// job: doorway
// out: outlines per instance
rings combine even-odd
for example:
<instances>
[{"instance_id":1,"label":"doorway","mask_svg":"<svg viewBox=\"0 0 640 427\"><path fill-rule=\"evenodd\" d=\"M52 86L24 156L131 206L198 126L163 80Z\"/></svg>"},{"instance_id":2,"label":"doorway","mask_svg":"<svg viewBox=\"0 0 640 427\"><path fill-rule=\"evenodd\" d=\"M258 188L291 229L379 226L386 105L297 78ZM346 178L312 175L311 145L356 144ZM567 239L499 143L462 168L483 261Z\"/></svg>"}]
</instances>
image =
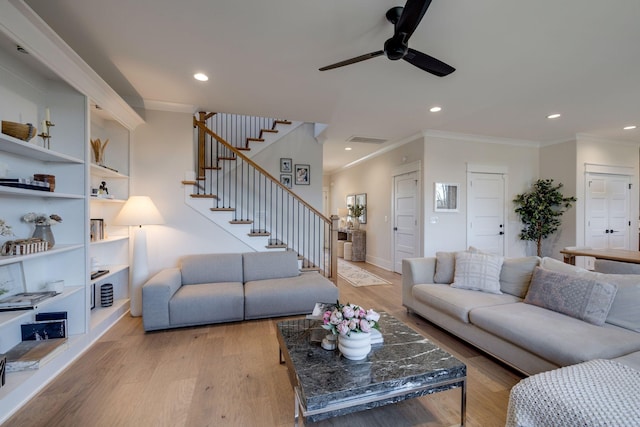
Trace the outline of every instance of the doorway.
<instances>
[{"instance_id":1,"label":"doorway","mask_svg":"<svg viewBox=\"0 0 640 427\"><path fill-rule=\"evenodd\" d=\"M402 273L402 259L421 256L420 208L421 199L420 182L420 163L417 162L394 171L393 182L393 227L392 231L393 271L397 273Z\"/></svg>"},{"instance_id":2,"label":"doorway","mask_svg":"<svg viewBox=\"0 0 640 427\"><path fill-rule=\"evenodd\" d=\"M585 246L597 249L630 249L630 220L629 216L630 196L630 176L620 175L587 173L585 185L586 190L585 211Z\"/></svg>"},{"instance_id":3,"label":"doorway","mask_svg":"<svg viewBox=\"0 0 640 427\"><path fill-rule=\"evenodd\" d=\"M467 199L468 205L467 228L467 247L472 246L484 252L505 256L505 237L506 233L505 220L505 174L501 173L467 172Z\"/></svg>"}]
</instances>

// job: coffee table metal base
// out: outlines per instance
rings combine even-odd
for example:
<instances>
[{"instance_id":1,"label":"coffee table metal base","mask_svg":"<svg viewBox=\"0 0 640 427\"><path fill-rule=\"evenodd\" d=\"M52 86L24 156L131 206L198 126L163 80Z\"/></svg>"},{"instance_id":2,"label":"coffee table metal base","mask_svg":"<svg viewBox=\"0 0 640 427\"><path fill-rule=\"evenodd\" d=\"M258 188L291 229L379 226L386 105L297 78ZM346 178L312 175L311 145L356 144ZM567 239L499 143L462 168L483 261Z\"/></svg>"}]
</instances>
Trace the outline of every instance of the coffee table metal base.
<instances>
[{"instance_id":1,"label":"coffee table metal base","mask_svg":"<svg viewBox=\"0 0 640 427\"><path fill-rule=\"evenodd\" d=\"M415 398L456 387L461 388L461 393L460 426L463 427L466 419L466 378L461 381L459 379L447 381L439 384L430 384L405 390L398 390L380 395L375 395L363 396L343 402L337 402L320 409L311 410L307 410L300 395L300 391L299 387L294 387L294 426L299 427L301 418L304 425L304 418L315 415L326 414L330 417L337 416L368 409L370 404L375 404L371 407L381 406L388 403L394 403L411 398Z\"/></svg>"}]
</instances>

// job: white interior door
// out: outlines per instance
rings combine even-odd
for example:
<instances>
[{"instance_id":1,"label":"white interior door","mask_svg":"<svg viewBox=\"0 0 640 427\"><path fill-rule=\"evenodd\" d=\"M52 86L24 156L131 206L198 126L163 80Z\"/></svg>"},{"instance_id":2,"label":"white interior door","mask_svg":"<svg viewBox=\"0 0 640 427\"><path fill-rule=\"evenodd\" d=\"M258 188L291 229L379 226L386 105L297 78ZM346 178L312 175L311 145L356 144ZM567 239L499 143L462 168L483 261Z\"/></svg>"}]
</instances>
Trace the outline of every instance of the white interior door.
<instances>
[{"instance_id":1,"label":"white interior door","mask_svg":"<svg viewBox=\"0 0 640 427\"><path fill-rule=\"evenodd\" d=\"M394 239L394 272L402 273L402 258L418 257L420 253L419 245L420 241L418 222L418 172L411 172L405 174L394 176Z\"/></svg>"},{"instance_id":2,"label":"white interior door","mask_svg":"<svg viewBox=\"0 0 640 427\"><path fill-rule=\"evenodd\" d=\"M629 205L630 193L629 184L629 176L600 174L587 174L586 190L587 194L585 203L586 215L585 245L597 249L630 249L629 244L630 240Z\"/></svg>"},{"instance_id":3,"label":"white interior door","mask_svg":"<svg viewBox=\"0 0 640 427\"><path fill-rule=\"evenodd\" d=\"M473 246L484 252L504 255L505 229L505 180L503 174L491 173L468 173L467 197L468 203L467 230L467 246Z\"/></svg>"}]
</instances>

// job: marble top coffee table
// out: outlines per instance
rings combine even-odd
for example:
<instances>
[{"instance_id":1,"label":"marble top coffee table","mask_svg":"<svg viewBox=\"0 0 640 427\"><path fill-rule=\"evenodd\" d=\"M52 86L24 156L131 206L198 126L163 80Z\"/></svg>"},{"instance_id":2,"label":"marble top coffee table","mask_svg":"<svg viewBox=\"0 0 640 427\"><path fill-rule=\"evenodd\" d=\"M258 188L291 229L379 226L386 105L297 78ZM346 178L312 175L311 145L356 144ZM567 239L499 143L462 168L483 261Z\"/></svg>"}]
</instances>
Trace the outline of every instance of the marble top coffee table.
<instances>
[{"instance_id":1,"label":"marble top coffee table","mask_svg":"<svg viewBox=\"0 0 640 427\"><path fill-rule=\"evenodd\" d=\"M321 328L321 321L302 319L287 320L277 323L277 333L280 349L280 362L287 364L289 375L294 391L295 406L294 421L297 426L301 416L311 422L373 408L454 388L461 388L461 426L464 426L466 406L466 365L393 317L383 312L379 321L384 343L372 345L372 350L363 361L351 361L341 356L339 351L326 351L320 345L320 340L330 332Z\"/></svg>"}]
</instances>

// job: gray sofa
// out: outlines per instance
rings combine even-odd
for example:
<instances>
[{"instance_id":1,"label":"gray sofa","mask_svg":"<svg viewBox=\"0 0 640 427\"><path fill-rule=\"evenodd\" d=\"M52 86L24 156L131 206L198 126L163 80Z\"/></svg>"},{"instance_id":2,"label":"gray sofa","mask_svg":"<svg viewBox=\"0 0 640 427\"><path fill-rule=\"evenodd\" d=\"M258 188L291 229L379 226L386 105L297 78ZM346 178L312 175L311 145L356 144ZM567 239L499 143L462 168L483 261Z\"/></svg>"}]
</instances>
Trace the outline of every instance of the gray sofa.
<instances>
[{"instance_id":1,"label":"gray sofa","mask_svg":"<svg viewBox=\"0 0 640 427\"><path fill-rule=\"evenodd\" d=\"M338 300L338 289L333 283L317 272L300 272L296 254L291 251L276 251L227 254L205 254L185 256L181 261L179 267L162 270L144 284L142 290L143 324L146 331L188 326L311 313L316 302L332 302Z\"/></svg>"},{"instance_id":2,"label":"gray sofa","mask_svg":"<svg viewBox=\"0 0 640 427\"><path fill-rule=\"evenodd\" d=\"M598 358L640 361L640 298L640 275L596 273L565 264L554 259L533 257L504 259L498 271L499 277L498 294L450 286L455 265L456 253L442 253L435 257L404 259L402 301L407 310L417 314L526 374L530 375ZM615 284L608 311L600 314L604 322L601 326L534 304L535 300L525 302L535 272L566 277L570 283L575 277L584 282L590 281L609 286ZM563 299L562 291L549 288L547 297Z\"/></svg>"}]
</instances>

